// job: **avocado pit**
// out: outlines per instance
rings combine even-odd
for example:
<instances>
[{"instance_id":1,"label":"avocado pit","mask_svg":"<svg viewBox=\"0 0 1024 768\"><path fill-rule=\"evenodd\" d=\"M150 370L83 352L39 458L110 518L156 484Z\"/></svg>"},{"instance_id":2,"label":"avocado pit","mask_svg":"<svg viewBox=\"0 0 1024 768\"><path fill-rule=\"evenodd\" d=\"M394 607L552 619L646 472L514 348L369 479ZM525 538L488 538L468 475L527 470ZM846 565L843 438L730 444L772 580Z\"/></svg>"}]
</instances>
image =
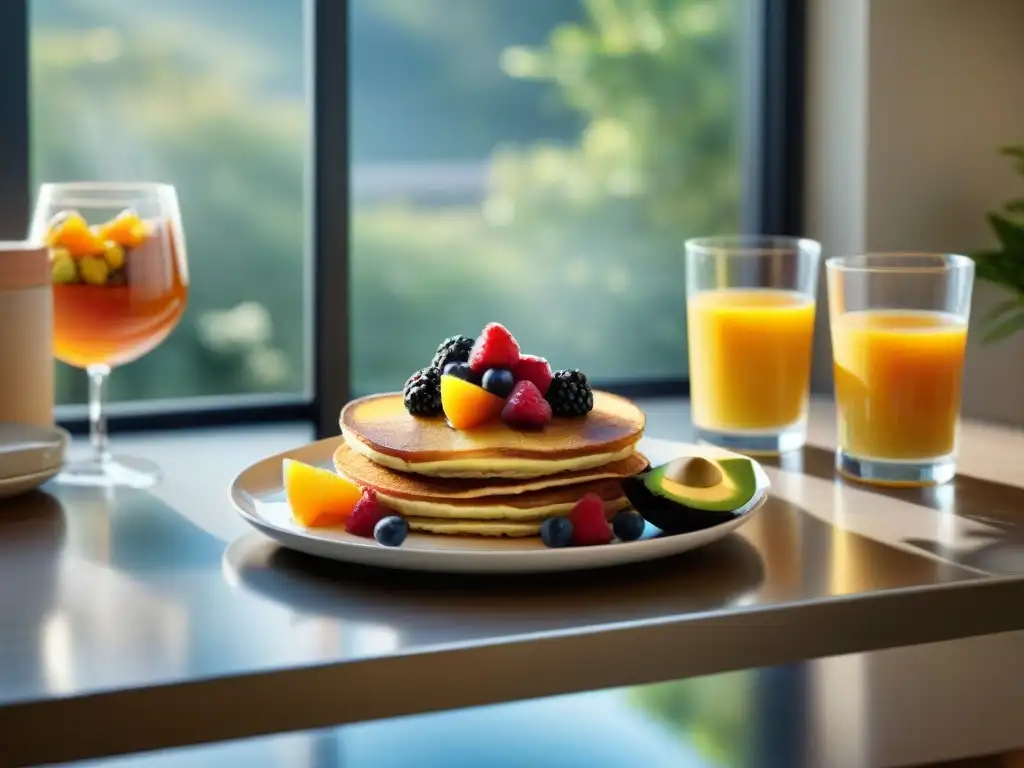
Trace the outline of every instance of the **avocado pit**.
<instances>
[{"instance_id":1,"label":"avocado pit","mask_svg":"<svg viewBox=\"0 0 1024 768\"><path fill-rule=\"evenodd\" d=\"M684 456L623 481L623 491L633 506L645 519L665 533L689 533L718 525L733 519L761 492L754 464L749 458L740 456L711 459L699 456Z\"/></svg>"},{"instance_id":2,"label":"avocado pit","mask_svg":"<svg viewBox=\"0 0 1024 768\"><path fill-rule=\"evenodd\" d=\"M722 482L723 476L721 470L713 463L704 457L685 457L671 461L665 470L665 478L685 486L696 488L709 488L717 485Z\"/></svg>"}]
</instances>

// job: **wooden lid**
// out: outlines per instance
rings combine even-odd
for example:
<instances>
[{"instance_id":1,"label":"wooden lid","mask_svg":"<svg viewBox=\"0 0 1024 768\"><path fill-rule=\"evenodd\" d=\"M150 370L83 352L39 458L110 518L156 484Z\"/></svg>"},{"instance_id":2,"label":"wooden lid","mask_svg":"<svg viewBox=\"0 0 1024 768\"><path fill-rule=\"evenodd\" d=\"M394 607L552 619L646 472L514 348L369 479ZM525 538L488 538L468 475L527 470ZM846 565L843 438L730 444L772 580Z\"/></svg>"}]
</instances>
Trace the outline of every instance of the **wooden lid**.
<instances>
[{"instance_id":1,"label":"wooden lid","mask_svg":"<svg viewBox=\"0 0 1024 768\"><path fill-rule=\"evenodd\" d=\"M0 241L0 289L15 289L39 287L49 285L51 280L49 261L49 250L47 246L26 241Z\"/></svg>"}]
</instances>

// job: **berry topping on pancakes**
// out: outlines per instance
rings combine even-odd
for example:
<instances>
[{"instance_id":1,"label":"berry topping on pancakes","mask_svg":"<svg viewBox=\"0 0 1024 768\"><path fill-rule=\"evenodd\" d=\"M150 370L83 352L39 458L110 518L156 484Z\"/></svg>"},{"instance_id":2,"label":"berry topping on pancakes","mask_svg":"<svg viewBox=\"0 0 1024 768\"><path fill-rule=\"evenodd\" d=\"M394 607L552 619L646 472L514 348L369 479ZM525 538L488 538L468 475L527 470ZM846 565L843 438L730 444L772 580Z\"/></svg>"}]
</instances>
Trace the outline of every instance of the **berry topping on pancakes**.
<instances>
[{"instance_id":1,"label":"berry topping on pancakes","mask_svg":"<svg viewBox=\"0 0 1024 768\"><path fill-rule=\"evenodd\" d=\"M488 323L476 340L469 357L469 365L473 370L481 373L491 368L511 368L519 362L520 354L519 344L509 331L499 323Z\"/></svg>"},{"instance_id":2,"label":"berry topping on pancakes","mask_svg":"<svg viewBox=\"0 0 1024 768\"><path fill-rule=\"evenodd\" d=\"M512 371L516 382L529 381L535 385L542 395L546 395L553 378L551 366L546 359L532 355L522 355Z\"/></svg>"},{"instance_id":3,"label":"berry topping on pancakes","mask_svg":"<svg viewBox=\"0 0 1024 768\"><path fill-rule=\"evenodd\" d=\"M469 357L475 342L474 339L465 336L460 335L447 338L439 345L430 365L438 371L444 371L447 365L454 363L468 363Z\"/></svg>"},{"instance_id":4,"label":"berry topping on pancakes","mask_svg":"<svg viewBox=\"0 0 1024 768\"><path fill-rule=\"evenodd\" d=\"M492 368L485 371L482 378L482 386L488 391L500 397L505 398L510 396L516 383L516 381L512 373L509 369L497 368Z\"/></svg>"},{"instance_id":5,"label":"berry topping on pancakes","mask_svg":"<svg viewBox=\"0 0 1024 768\"><path fill-rule=\"evenodd\" d=\"M434 353L430 365L413 373L403 388L405 410L416 418L433 418L443 414L451 427L457 430L466 430L501 420L508 427L515 429L541 429L554 418L581 418L593 409L593 394L585 374L575 369L553 372L550 363L544 357L522 353L518 342L509 330L499 323L486 324L475 340L463 335L451 336L442 341Z\"/></svg>"},{"instance_id":6,"label":"berry topping on pancakes","mask_svg":"<svg viewBox=\"0 0 1024 768\"><path fill-rule=\"evenodd\" d=\"M571 418L586 416L594 407L593 393L586 376L580 370L566 370L555 373L550 386L546 394L546 398L551 405L554 416Z\"/></svg>"},{"instance_id":7,"label":"berry topping on pancakes","mask_svg":"<svg viewBox=\"0 0 1024 768\"><path fill-rule=\"evenodd\" d=\"M552 418L552 409L539 390L532 382L523 380L517 384L502 409L501 418L507 425L515 427L540 428L547 424Z\"/></svg>"},{"instance_id":8,"label":"berry topping on pancakes","mask_svg":"<svg viewBox=\"0 0 1024 768\"><path fill-rule=\"evenodd\" d=\"M440 376L435 368L424 368L413 374L407 381L403 389L405 407L410 414L418 416L438 416L442 411L440 384Z\"/></svg>"}]
</instances>

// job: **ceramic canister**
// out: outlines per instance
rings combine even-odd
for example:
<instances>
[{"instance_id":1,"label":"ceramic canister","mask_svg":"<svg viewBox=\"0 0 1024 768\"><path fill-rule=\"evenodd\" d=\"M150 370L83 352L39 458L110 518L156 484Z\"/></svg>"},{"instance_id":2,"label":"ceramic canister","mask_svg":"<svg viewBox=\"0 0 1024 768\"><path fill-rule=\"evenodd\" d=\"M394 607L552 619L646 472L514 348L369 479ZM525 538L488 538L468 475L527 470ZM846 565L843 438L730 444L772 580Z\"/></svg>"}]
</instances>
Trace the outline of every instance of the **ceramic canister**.
<instances>
[{"instance_id":1,"label":"ceramic canister","mask_svg":"<svg viewBox=\"0 0 1024 768\"><path fill-rule=\"evenodd\" d=\"M52 427L54 420L53 304L48 250L45 245L16 241L0 242L0 422L17 422Z\"/></svg>"}]
</instances>

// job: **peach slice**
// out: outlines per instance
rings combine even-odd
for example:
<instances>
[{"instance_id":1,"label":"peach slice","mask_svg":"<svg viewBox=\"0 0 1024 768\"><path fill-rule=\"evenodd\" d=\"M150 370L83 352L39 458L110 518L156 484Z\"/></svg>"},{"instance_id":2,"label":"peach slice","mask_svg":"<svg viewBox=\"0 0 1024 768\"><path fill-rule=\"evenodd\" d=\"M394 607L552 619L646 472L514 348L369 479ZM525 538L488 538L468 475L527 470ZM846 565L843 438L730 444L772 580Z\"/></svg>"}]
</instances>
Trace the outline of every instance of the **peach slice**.
<instances>
[{"instance_id":1,"label":"peach slice","mask_svg":"<svg viewBox=\"0 0 1024 768\"><path fill-rule=\"evenodd\" d=\"M112 241L125 248L134 248L140 246L149 234L149 229L145 222L133 211L126 210L100 227L98 234L104 241Z\"/></svg>"},{"instance_id":2,"label":"peach slice","mask_svg":"<svg viewBox=\"0 0 1024 768\"><path fill-rule=\"evenodd\" d=\"M441 390L442 408L450 425L457 430L469 429L496 418L500 415L505 400L468 381L449 374L441 376Z\"/></svg>"},{"instance_id":3,"label":"peach slice","mask_svg":"<svg viewBox=\"0 0 1024 768\"><path fill-rule=\"evenodd\" d=\"M334 472L290 459L284 459L282 466L285 494L297 522L307 527L339 525L349 516L362 493L358 485Z\"/></svg>"},{"instance_id":4,"label":"peach slice","mask_svg":"<svg viewBox=\"0 0 1024 768\"><path fill-rule=\"evenodd\" d=\"M103 242L89 226L83 217L79 213L72 212L65 215L59 214L51 224L47 237L48 245L65 248L72 256L77 258L99 254L103 252Z\"/></svg>"}]
</instances>

